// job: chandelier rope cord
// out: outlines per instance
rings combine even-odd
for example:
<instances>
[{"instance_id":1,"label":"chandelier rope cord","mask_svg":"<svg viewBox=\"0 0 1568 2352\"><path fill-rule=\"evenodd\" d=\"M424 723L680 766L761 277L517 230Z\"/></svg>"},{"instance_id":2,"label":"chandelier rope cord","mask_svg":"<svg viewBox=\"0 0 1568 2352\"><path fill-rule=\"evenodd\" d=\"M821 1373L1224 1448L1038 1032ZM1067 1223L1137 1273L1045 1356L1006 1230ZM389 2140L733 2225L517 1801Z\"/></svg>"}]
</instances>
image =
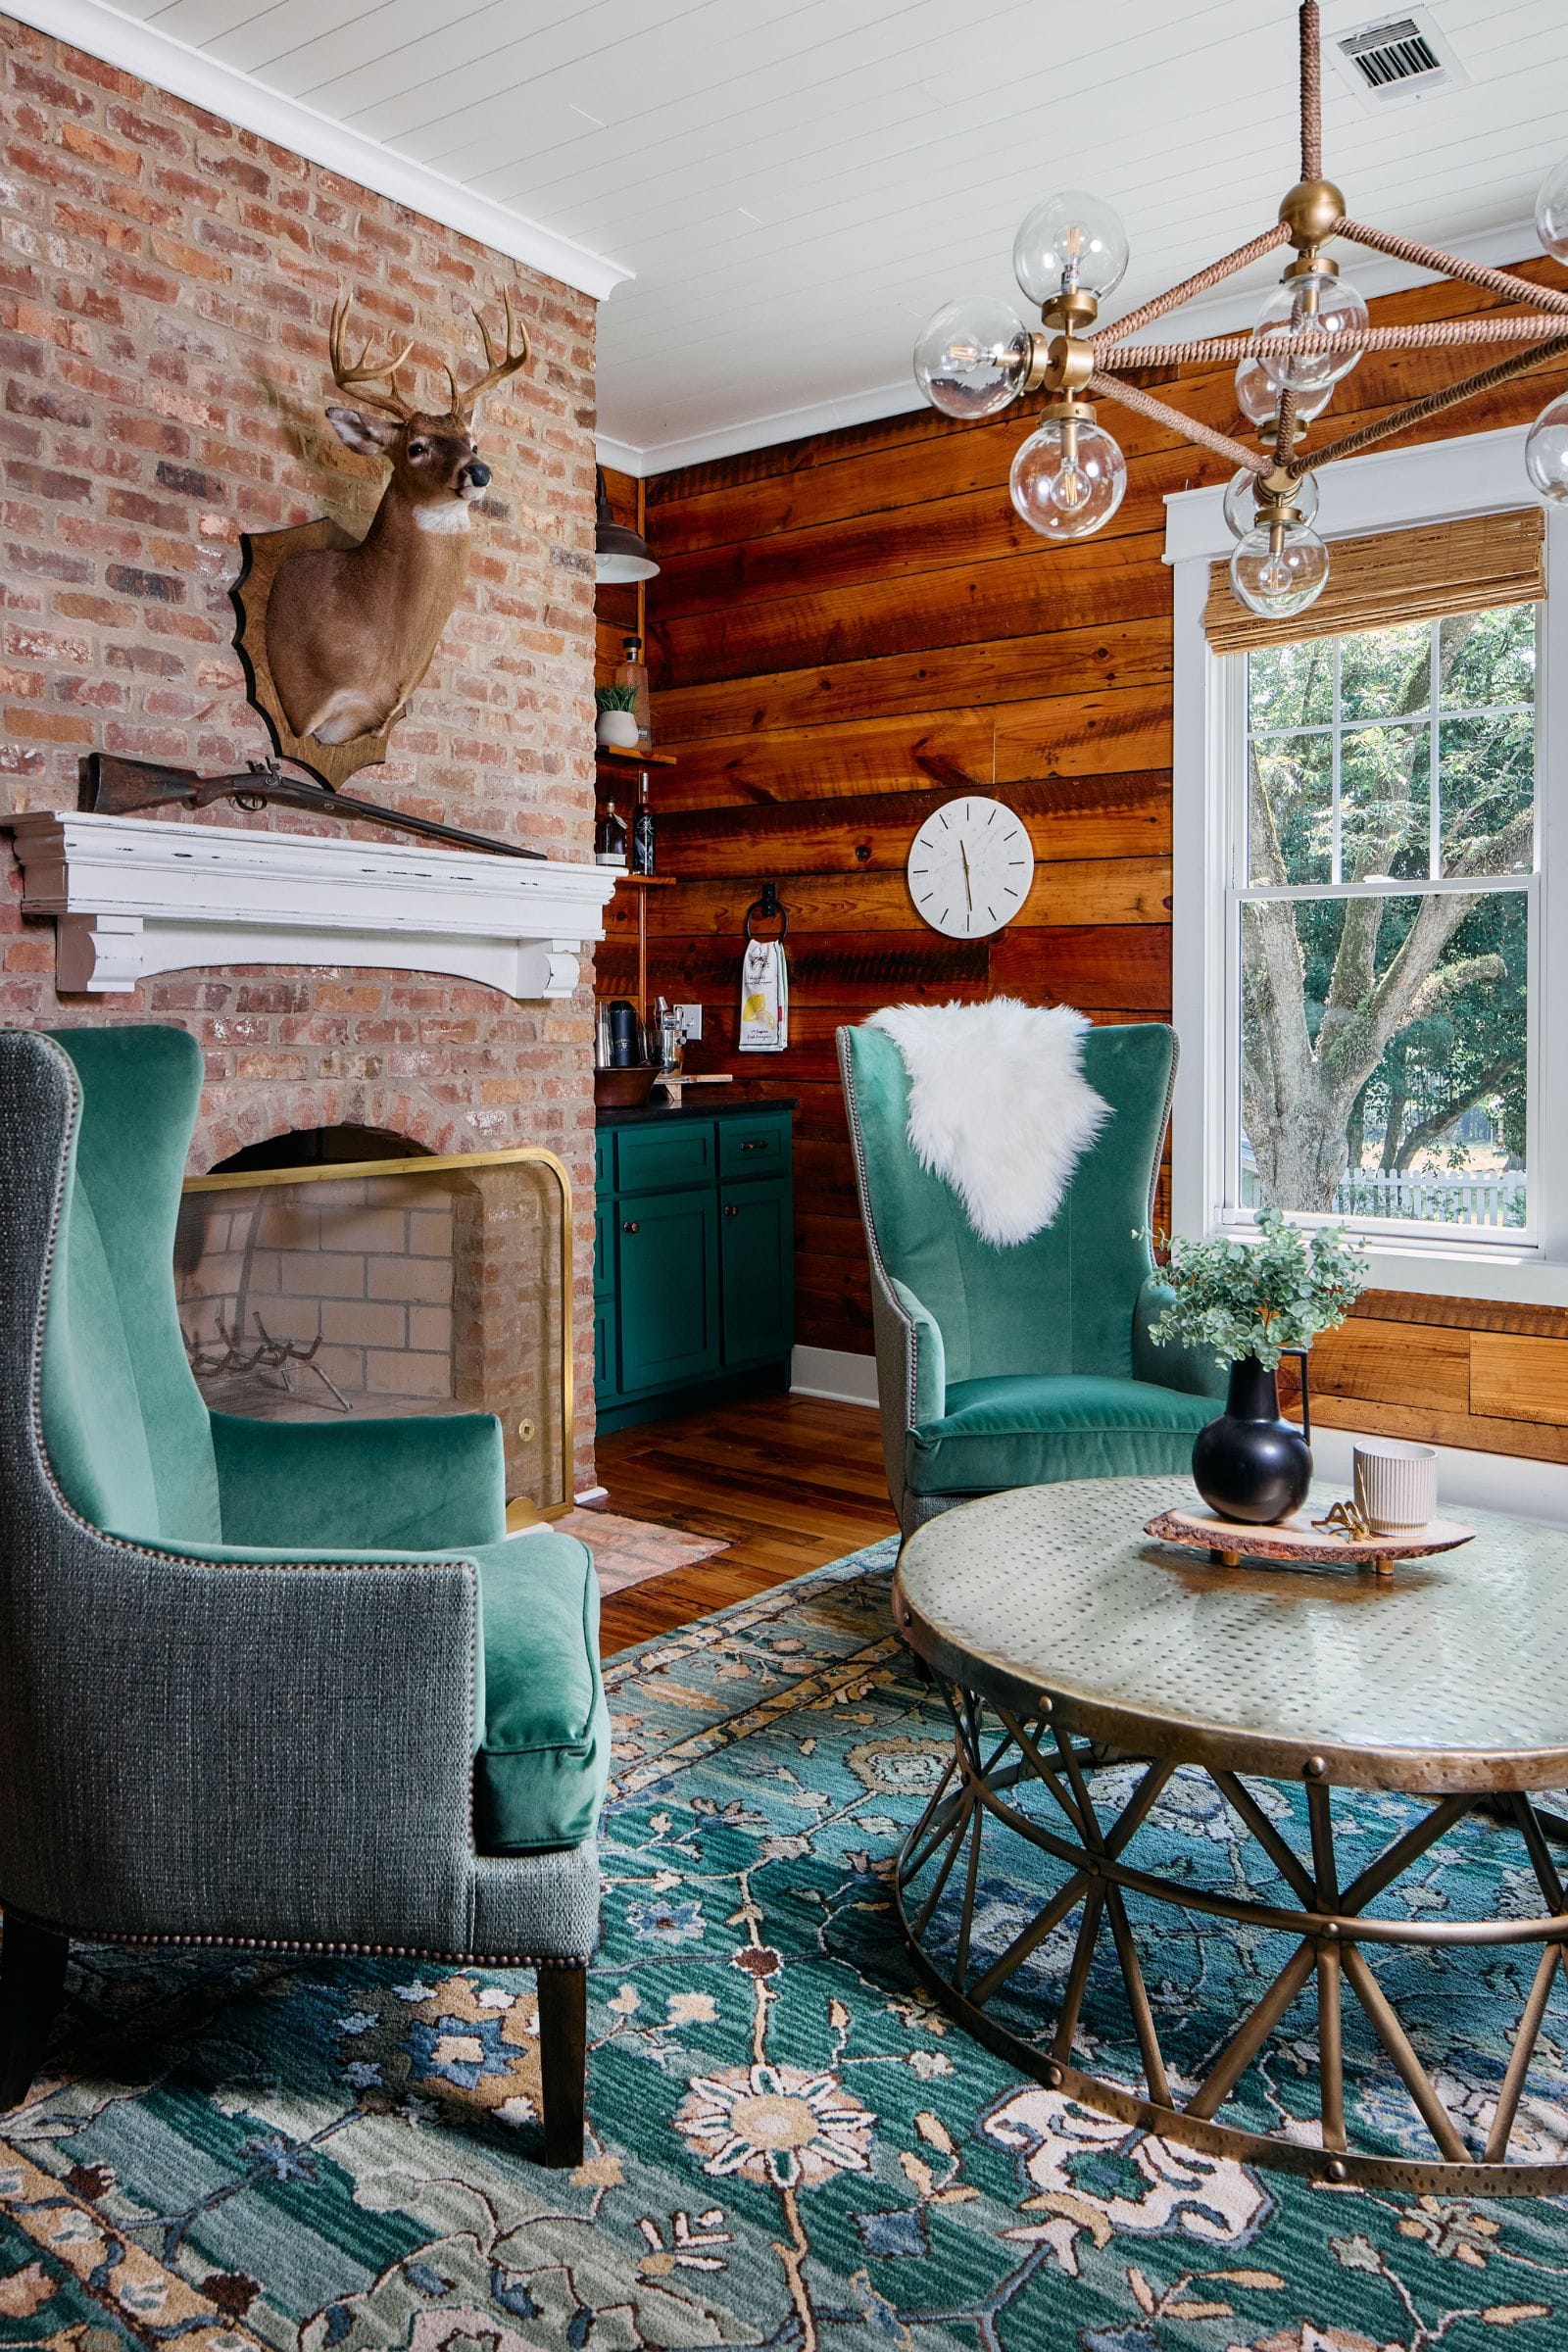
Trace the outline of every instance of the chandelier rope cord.
<instances>
[{"instance_id":1,"label":"chandelier rope cord","mask_svg":"<svg viewBox=\"0 0 1568 2352\"><path fill-rule=\"evenodd\" d=\"M1476 344L1544 341L1564 332L1563 313L1538 314L1351 329L1333 335L1327 330L1245 330L1182 343L1121 347L1102 354L1102 367L1127 366L1167 368L1188 364L1227 364L1252 357L1310 356L1317 352L1355 353L1425 350Z\"/></svg>"},{"instance_id":2,"label":"chandelier rope cord","mask_svg":"<svg viewBox=\"0 0 1568 2352\"><path fill-rule=\"evenodd\" d=\"M1322 178L1321 61L1319 10L1315 4L1302 5L1299 16L1301 180L1312 181Z\"/></svg>"},{"instance_id":3,"label":"chandelier rope cord","mask_svg":"<svg viewBox=\"0 0 1568 2352\"><path fill-rule=\"evenodd\" d=\"M1260 474L1269 470L1275 461L1269 455L1249 449L1217 429L1206 425L1118 376L1098 368L1084 387L1088 395L1111 398L1130 410L1176 431L1181 437L1206 449L1235 466L1244 466Z\"/></svg>"},{"instance_id":4,"label":"chandelier rope cord","mask_svg":"<svg viewBox=\"0 0 1568 2352\"><path fill-rule=\"evenodd\" d=\"M1535 284L1508 271L1465 260L1442 249L1398 234L1380 230L1343 216L1335 224L1333 233L1408 264L1473 283L1511 301L1531 302L1541 309L1568 313L1568 293Z\"/></svg>"},{"instance_id":5,"label":"chandelier rope cord","mask_svg":"<svg viewBox=\"0 0 1568 2352\"><path fill-rule=\"evenodd\" d=\"M1568 356L1568 331L1562 331L1554 341L1513 356L1475 375L1441 389L1379 419L1370 422L1305 456L1290 457L1284 463L1294 479L1328 461L1352 456L1382 440L1551 361Z\"/></svg>"},{"instance_id":6,"label":"chandelier rope cord","mask_svg":"<svg viewBox=\"0 0 1568 2352\"><path fill-rule=\"evenodd\" d=\"M1283 222L1276 222L1267 230L1141 306L1087 340L1098 358L1123 343L1145 325L1213 288L1238 271L1264 258L1290 241L1291 232Z\"/></svg>"}]
</instances>

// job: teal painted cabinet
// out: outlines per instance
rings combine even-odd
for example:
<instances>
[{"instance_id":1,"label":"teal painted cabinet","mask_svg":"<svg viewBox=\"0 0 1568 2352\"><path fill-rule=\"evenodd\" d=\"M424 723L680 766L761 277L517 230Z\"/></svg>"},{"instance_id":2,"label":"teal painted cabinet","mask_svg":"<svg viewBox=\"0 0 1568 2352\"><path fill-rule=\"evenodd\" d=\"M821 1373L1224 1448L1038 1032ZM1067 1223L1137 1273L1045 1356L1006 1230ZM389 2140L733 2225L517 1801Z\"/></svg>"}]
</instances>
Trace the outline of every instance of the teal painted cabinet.
<instances>
[{"instance_id":1,"label":"teal painted cabinet","mask_svg":"<svg viewBox=\"0 0 1568 2352\"><path fill-rule=\"evenodd\" d=\"M610 1430L728 1396L787 1387L793 1336L793 1227L790 1112L771 1105L711 1116L676 1113L601 1128L598 1135L595 1271L596 1380L599 1427Z\"/></svg>"}]
</instances>

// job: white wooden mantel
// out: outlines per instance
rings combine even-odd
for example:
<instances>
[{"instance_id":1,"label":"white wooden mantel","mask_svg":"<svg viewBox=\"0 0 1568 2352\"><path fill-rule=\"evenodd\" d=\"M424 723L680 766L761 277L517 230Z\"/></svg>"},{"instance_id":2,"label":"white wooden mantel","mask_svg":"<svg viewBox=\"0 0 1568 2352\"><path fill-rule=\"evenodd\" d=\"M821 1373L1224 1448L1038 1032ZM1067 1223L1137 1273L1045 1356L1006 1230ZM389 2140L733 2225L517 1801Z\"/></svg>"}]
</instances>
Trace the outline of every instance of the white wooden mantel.
<instances>
[{"instance_id":1,"label":"white wooden mantel","mask_svg":"<svg viewBox=\"0 0 1568 2352\"><path fill-rule=\"evenodd\" d=\"M603 914L616 875L593 864L533 860L406 844L384 846L305 834L93 813L37 811L6 818L24 873L23 910L56 921L56 986L61 993L124 993L158 972L226 965L319 965L441 973L476 981L520 1000L566 999L577 986L579 953L604 935Z\"/></svg>"}]
</instances>

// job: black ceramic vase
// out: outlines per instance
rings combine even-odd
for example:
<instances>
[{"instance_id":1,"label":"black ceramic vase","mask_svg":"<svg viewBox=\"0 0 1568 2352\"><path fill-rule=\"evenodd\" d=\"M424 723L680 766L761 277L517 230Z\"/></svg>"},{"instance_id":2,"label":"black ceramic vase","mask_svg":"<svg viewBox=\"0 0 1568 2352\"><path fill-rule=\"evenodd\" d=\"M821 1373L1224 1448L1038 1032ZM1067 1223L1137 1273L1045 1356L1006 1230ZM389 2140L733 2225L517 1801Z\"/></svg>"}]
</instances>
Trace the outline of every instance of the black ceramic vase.
<instances>
[{"instance_id":1,"label":"black ceramic vase","mask_svg":"<svg viewBox=\"0 0 1568 2352\"><path fill-rule=\"evenodd\" d=\"M1198 1433L1193 1451L1193 1478L1204 1501L1220 1518L1252 1524L1273 1524L1298 1509L1306 1497L1312 1470L1312 1451L1299 1431L1280 1417L1276 1372L1250 1357L1232 1363L1226 1410Z\"/></svg>"}]
</instances>

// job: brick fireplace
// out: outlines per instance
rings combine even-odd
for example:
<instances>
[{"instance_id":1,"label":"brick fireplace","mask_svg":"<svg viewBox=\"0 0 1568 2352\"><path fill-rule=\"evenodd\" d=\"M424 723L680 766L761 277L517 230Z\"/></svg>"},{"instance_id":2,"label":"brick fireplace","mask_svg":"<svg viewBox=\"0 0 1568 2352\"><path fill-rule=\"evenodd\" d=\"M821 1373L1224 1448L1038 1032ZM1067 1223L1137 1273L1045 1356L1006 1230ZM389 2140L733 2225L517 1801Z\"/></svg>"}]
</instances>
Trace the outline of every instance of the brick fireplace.
<instances>
[{"instance_id":1,"label":"brick fireplace","mask_svg":"<svg viewBox=\"0 0 1568 2352\"><path fill-rule=\"evenodd\" d=\"M96 747L216 771L267 753L263 725L246 705L227 592L239 563L239 534L330 514L363 531L379 496L381 468L344 451L325 422L327 322L335 296L351 286L367 330L416 342L413 366L431 371L478 346L468 308L511 285L535 357L486 407L481 446L495 477L480 510L466 596L384 765L354 780L367 795L577 861L592 857L593 302L586 296L19 23L0 17L6 164L0 178L0 777L7 813L74 809L80 755ZM22 873L14 864L0 914L0 1020L33 1027L125 1019L179 1022L201 1040L209 1072L191 1164L199 1172L269 1137L353 1122L440 1154L539 1143L561 1155L583 1206L592 1191L591 964L567 997L516 996L453 972L332 960L242 961L243 947L110 996L59 994L51 923L21 912ZM591 1478L591 1267L578 1217L578 1485ZM229 807L180 822L351 837L292 811L244 818Z\"/></svg>"}]
</instances>

